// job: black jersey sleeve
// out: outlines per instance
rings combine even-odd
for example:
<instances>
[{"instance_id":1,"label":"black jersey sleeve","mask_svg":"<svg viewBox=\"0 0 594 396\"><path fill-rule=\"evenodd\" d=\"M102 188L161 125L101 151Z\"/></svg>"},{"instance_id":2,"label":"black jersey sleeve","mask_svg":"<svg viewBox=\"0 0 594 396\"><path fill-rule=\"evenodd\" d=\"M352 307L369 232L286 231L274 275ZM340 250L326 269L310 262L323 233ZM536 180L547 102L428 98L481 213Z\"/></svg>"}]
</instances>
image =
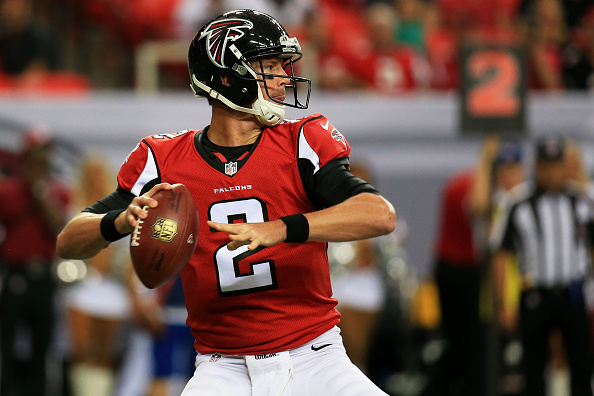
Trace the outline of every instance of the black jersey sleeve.
<instances>
[{"instance_id":1,"label":"black jersey sleeve","mask_svg":"<svg viewBox=\"0 0 594 396\"><path fill-rule=\"evenodd\" d=\"M315 209L317 210L332 206L342 202L351 197L364 192L379 194L379 192L370 184L352 174L349 169L349 161L347 157L333 159L315 173L311 162L299 159L298 165L302 181L307 194Z\"/></svg>"},{"instance_id":2,"label":"black jersey sleeve","mask_svg":"<svg viewBox=\"0 0 594 396\"><path fill-rule=\"evenodd\" d=\"M106 213L112 210L126 209L135 197L132 193L126 191L119 186L113 193L101 199L92 205L82 211L91 213L100 214Z\"/></svg>"}]
</instances>

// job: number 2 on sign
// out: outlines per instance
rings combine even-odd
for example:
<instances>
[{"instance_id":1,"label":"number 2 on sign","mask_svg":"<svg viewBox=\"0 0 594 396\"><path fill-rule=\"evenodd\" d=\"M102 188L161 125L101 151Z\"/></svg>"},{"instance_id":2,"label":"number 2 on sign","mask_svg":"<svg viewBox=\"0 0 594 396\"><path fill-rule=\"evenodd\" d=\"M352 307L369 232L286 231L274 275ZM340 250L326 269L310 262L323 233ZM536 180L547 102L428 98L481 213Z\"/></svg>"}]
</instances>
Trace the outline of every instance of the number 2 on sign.
<instances>
[{"instance_id":1,"label":"number 2 on sign","mask_svg":"<svg viewBox=\"0 0 594 396\"><path fill-rule=\"evenodd\" d=\"M468 94L468 112L474 116L481 117L505 117L514 116L520 109L519 85L520 77L520 66L517 59L511 53L501 50L476 51L468 58L467 69L471 78L478 82L470 90Z\"/></svg>"}]
</instances>

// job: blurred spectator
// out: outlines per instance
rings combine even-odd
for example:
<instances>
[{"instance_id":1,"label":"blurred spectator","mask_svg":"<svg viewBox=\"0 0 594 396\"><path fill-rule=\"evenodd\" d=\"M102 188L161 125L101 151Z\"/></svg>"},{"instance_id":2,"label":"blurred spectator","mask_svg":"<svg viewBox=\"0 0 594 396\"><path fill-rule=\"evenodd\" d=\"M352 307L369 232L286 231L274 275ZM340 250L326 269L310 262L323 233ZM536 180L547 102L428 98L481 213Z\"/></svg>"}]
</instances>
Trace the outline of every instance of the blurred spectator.
<instances>
[{"instance_id":1,"label":"blurred spectator","mask_svg":"<svg viewBox=\"0 0 594 396\"><path fill-rule=\"evenodd\" d=\"M85 70L97 87L130 87L134 49L147 40L190 39L198 27L220 11L236 8L254 8L278 16L285 27L299 38L310 62L297 65L323 89L338 90L363 88L386 93L399 93L426 87L436 90L449 90L458 87L457 62L458 46L466 41L528 43L530 58L530 88L546 90L573 89L586 89L591 86L592 65L590 23L586 15L594 0L499 0L486 2L470 0L347 0L254 0L135 0L124 2L113 0L90 0L82 3L71 0L62 0L60 5L53 5L54 13L75 15L64 23L60 28L66 40L66 63ZM188 78L172 63L161 64L162 86L169 88L182 88ZM388 51L383 48L381 36L391 30L396 50ZM82 81L68 81L53 83L63 85L85 85ZM6 3L33 0L2 0ZM570 37L572 43L562 52ZM365 9L370 9L370 19Z\"/></svg>"},{"instance_id":2,"label":"blurred spectator","mask_svg":"<svg viewBox=\"0 0 594 396\"><path fill-rule=\"evenodd\" d=\"M588 9L594 6L594 0L560 0L560 4L563 10L565 24L571 29L575 27L579 26L583 16L586 14ZM528 14L532 13L537 2L537 0L520 0L519 9L519 14Z\"/></svg>"},{"instance_id":3,"label":"blurred spectator","mask_svg":"<svg viewBox=\"0 0 594 396\"><path fill-rule=\"evenodd\" d=\"M367 32L366 23L363 17L364 13L363 2L359 0L318 0L318 6L316 12L320 18L320 23L324 25L328 35L329 46L334 47L337 53L345 54L347 61L352 61L352 57L364 51L369 50L369 42L366 34Z\"/></svg>"},{"instance_id":4,"label":"blurred spectator","mask_svg":"<svg viewBox=\"0 0 594 396\"><path fill-rule=\"evenodd\" d=\"M489 166L493 169L489 179L490 185L484 191L489 193L486 209L486 224L487 229L485 234L490 235L493 231L493 224L506 213L505 197L520 191L525 180L524 157L524 150L518 142L503 142L498 144L497 155ZM522 394L521 367L521 356L509 352L518 346L518 332L493 332L492 345L497 345L499 368L496 379L497 389L501 394L510 395ZM521 282L515 259L506 262L506 275L505 282L507 291L502 301L498 301L499 304L505 304L510 311L515 311L519 301L521 286ZM493 297L493 274L485 286L487 300L485 306L490 314L491 323L495 323L495 301ZM487 258L491 263L491 257Z\"/></svg>"},{"instance_id":5,"label":"blurred spectator","mask_svg":"<svg viewBox=\"0 0 594 396\"><path fill-rule=\"evenodd\" d=\"M303 59L295 66L300 69L300 74L305 75L312 80L312 86L331 91L336 91L357 88L361 85L355 79L349 67L351 62L362 53L369 51L369 43L366 36L366 28L361 17L362 8L350 4L344 5L329 1L321 1L315 9L305 14L301 32L296 33L302 47Z\"/></svg>"},{"instance_id":6,"label":"blurred spectator","mask_svg":"<svg viewBox=\"0 0 594 396\"><path fill-rule=\"evenodd\" d=\"M587 90L594 91L594 6L592 6L584 15L579 25L574 29L572 42L564 49L563 56L563 62L564 80L566 88L570 89Z\"/></svg>"},{"instance_id":7,"label":"blurred spectator","mask_svg":"<svg viewBox=\"0 0 594 396\"><path fill-rule=\"evenodd\" d=\"M521 184L525 181L525 171L523 162L524 158L524 151L521 145L516 142L506 142L499 145L498 152L493 164L493 189L491 197L492 205L498 205L503 195Z\"/></svg>"},{"instance_id":8,"label":"blurred spectator","mask_svg":"<svg viewBox=\"0 0 594 396\"><path fill-rule=\"evenodd\" d=\"M86 77L76 74L58 70L62 64L62 43L56 30L36 13L38 3L32 0L0 0L0 93L24 92L37 94L42 93L82 93L87 91L90 85Z\"/></svg>"},{"instance_id":9,"label":"blurred spectator","mask_svg":"<svg viewBox=\"0 0 594 396\"><path fill-rule=\"evenodd\" d=\"M528 46L529 72L529 86L533 89L555 91L563 88L563 78L562 47L568 38L568 28L564 20L564 13L561 0L535 0L532 6L520 18L520 30Z\"/></svg>"},{"instance_id":10,"label":"blurred spectator","mask_svg":"<svg viewBox=\"0 0 594 396\"><path fill-rule=\"evenodd\" d=\"M565 156L565 163L567 175L570 183L574 184L576 188L580 189L585 192L594 197L594 194L590 194L592 186L589 179L590 179L583 156L582 151L577 141L568 138L566 139Z\"/></svg>"},{"instance_id":11,"label":"blurred spectator","mask_svg":"<svg viewBox=\"0 0 594 396\"><path fill-rule=\"evenodd\" d=\"M426 23L426 32L425 36L427 50L426 54L430 70L430 76L429 85L431 89L438 90L450 90L458 87L458 62L459 40L455 34L444 26L442 18L437 7L427 7L425 15Z\"/></svg>"},{"instance_id":12,"label":"blurred spectator","mask_svg":"<svg viewBox=\"0 0 594 396\"><path fill-rule=\"evenodd\" d=\"M129 316L130 310L128 293L124 285L124 278L129 261L125 244L120 246L110 245L93 258L86 260L87 274L81 281L68 290L66 303L68 307L72 358L70 373L73 396L83 396L91 394L98 396L111 396L116 372L116 367L121 345L118 339L122 330L122 324ZM76 212L82 210L109 194L113 189L115 179L110 173L102 157L89 156L83 160L80 170L76 203Z\"/></svg>"},{"instance_id":13,"label":"blurred spectator","mask_svg":"<svg viewBox=\"0 0 594 396\"><path fill-rule=\"evenodd\" d=\"M505 215L506 207L506 198L515 194L519 194L522 190L522 186L526 180L526 176L523 162L524 158L523 148L517 143L513 142L508 142L500 145L497 154L492 165L493 170L492 185L489 189L490 193L489 200L489 208L488 233L490 236L493 231L493 224L497 222L501 217ZM517 262L513 260L506 264L508 269L506 281L507 287L507 293L504 300L499 303L505 304L511 310L515 310L519 300L520 284L518 271L516 270Z\"/></svg>"},{"instance_id":14,"label":"blurred spectator","mask_svg":"<svg viewBox=\"0 0 594 396\"><path fill-rule=\"evenodd\" d=\"M458 172L448 179L443 189L434 274L438 289L441 308L443 336L447 343L445 352L436 372L432 374L425 395L479 395L484 392L483 363L484 330L480 317L480 293L485 274L484 256L494 199L494 192L516 185L523 180L521 150L515 145L500 145L498 136L487 136L484 141L475 169Z\"/></svg>"},{"instance_id":15,"label":"blurred spectator","mask_svg":"<svg viewBox=\"0 0 594 396\"><path fill-rule=\"evenodd\" d=\"M244 9L248 8L264 12L270 15L274 15L284 28L291 34L302 25L306 14L312 11L318 1L314 0L226 0L218 1L218 9L215 13L215 15L225 12L237 9Z\"/></svg>"},{"instance_id":16,"label":"blurred spectator","mask_svg":"<svg viewBox=\"0 0 594 396\"><path fill-rule=\"evenodd\" d=\"M314 5L314 0L299 0L295 1L279 0L224 0L220 1L210 0L134 0L126 2L122 2L115 0L91 0L86 6L87 12L109 30L114 32L133 46L152 39L191 39L199 28L213 17L227 11L248 8L279 16L278 19L289 32L298 27L303 23L304 14Z\"/></svg>"},{"instance_id":17,"label":"blurred spectator","mask_svg":"<svg viewBox=\"0 0 594 396\"><path fill-rule=\"evenodd\" d=\"M20 76L24 78L35 79L35 72L57 69L60 60L59 51L59 41L55 32L48 26L35 19L33 15L33 0L2 0L0 7L0 69L5 73L12 76Z\"/></svg>"},{"instance_id":18,"label":"blurred spectator","mask_svg":"<svg viewBox=\"0 0 594 396\"><path fill-rule=\"evenodd\" d=\"M481 368L482 360L482 332L479 317L479 296L481 280L481 265L473 236L471 204L471 195L473 180L473 172L461 172L450 177L443 189L441 214L434 274L438 290L441 309L441 327L446 344L446 348L443 359L438 369L429 380L425 395L479 395L482 390Z\"/></svg>"},{"instance_id":19,"label":"blurred spectator","mask_svg":"<svg viewBox=\"0 0 594 396\"><path fill-rule=\"evenodd\" d=\"M572 190L568 183L563 139L558 138L540 138L536 146L535 182L532 187L524 189L520 195L512 198L505 216L496 224L492 242L495 252L496 287L497 297L501 300L505 298L506 263L516 254L522 278L522 292L519 311L519 328L522 340L524 354L525 394L530 396L546 394L545 369L550 356L550 333L556 329L560 330L570 369L572 395L592 395L592 339L590 318L585 307L584 283L590 273L594 211L591 200L580 190ZM505 304L499 304L500 323L504 328L513 329L517 320Z\"/></svg>"},{"instance_id":20,"label":"blurred spectator","mask_svg":"<svg viewBox=\"0 0 594 396\"><path fill-rule=\"evenodd\" d=\"M398 45L405 46L415 49L418 53L423 54L426 52L426 25L426 20L425 16L431 6L419 0L396 0L395 3L396 14L398 21L394 30L395 41Z\"/></svg>"},{"instance_id":21,"label":"blurred spectator","mask_svg":"<svg viewBox=\"0 0 594 396\"><path fill-rule=\"evenodd\" d=\"M512 22L516 12L518 0L498 0L488 1L462 0L436 0L436 6L446 28L459 38L476 40L478 39L492 41L507 37L514 34Z\"/></svg>"},{"instance_id":22,"label":"blurred spectator","mask_svg":"<svg viewBox=\"0 0 594 396\"><path fill-rule=\"evenodd\" d=\"M404 351L403 344L404 334L403 312L406 304L402 290L403 284L410 281L411 276L406 265L403 244L407 237L406 223L400 218L400 224L392 234L362 241L329 244L328 253L332 277L333 297L339 300L337 308L341 314L340 325L342 338L350 358L379 387L388 392L389 378L395 373L403 370ZM358 177L373 184L374 179L369 168L365 163L353 161L350 167L351 172Z\"/></svg>"},{"instance_id":23,"label":"blurred spectator","mask_svg":"<svg viewBox=\"0 0 594 396\"><path fill-rule=\"evenodd\" d=\"M179 395L193 374L195 369L196 352L194 348L194 340L189 327L186 323L187 313L183 291L181 277L177 276L174 280L159 288L157 292L162 309L159 310L164 328L162 332L156 335L153 344L153 358L154 364L153 379L149 396L168 396Z\"/></svg>"},{"instance_id":24,"label":"blurred spectator","mask_svg":"<svg viewBox=\"0 0 594 396\"><path fill-rule=\"evenodd\" d=\"M580 25L583 21L583 17L591 11L594 6L594 0L562 0L562 4L564 11L565 21L566 25L570 28L574 28Z\"/></svg>"},{"instance_id":25,"label":"blurred spectator","mask_svg":"<svg viewBox=\"0 0 594 396\"><path fill-rule=\"evenodd\" d=\"M339 326L345 347L353 363L359 367L363 372L368 373L367 367L370 347L378 319L385 297L385 290L384 283L379 270L377 244L369 240L352 242L351 248L353 251L352 266L345 276L336 278L333 282L334 298L338 298L339 304L337 308L341 314L341 321Z\"/></svg>"},{"instance_id":26,"label":"blurred spectator","mask_svg":"<svg viewBox=\"0 0 594 396\"><path fill-rule=\"evenodd\" d=\"M367 21L370 47L369 51L363 51L355 55L353 61L348 64L355 78L367 89L388 94L402 93L417 88L418 82L414 71L420 71L423 66L421 58L411 48L398 46L394 39L394 32L397 21L393 6L381 3L376 3L367 8Z\"/></svg>"},{"instance_id":27,"label":"blurred spectator","mask_svg":"<svg viewBox=\"0 0 594 396\"><path fill-rule=\"evenodd\" d=\"M367 367L369 378L390 395L395 388L401 385L405 387L404 383L395 384L393 380L395 375L414 371L415 357L410 352L414 350L411 329L411 310L414 290L417 283L415 270L408 265L405 246L408 235L408 225L401 215L399 224L393 233L375 240L374 247L376 262L384 285L385 295L368 352Z\"/></svg>"},{"instance_id":28,"label":"blurred spectator","mask_svg":"<svg viewBox=\"0 0 594 396\"><path fill-rule=\"evenodd\" d=\"M21 153L8 150L4 149L0 149L0 180L4 177L18 173L19 169Z\"/></svg>"},{"instance_id":29,"label":"blurred spectator","mask_svg":"<svg viewBox=\"0 0 594 396\"><path fill-rule=\"evenodd\" d=\"M191 39L198 29L212 17L231 10L250 8L273 15L279 15L279 19L285 28L290 30L301 25L304 15L314 3L310 0L289 1L285 0L226 0L222 1L206 0L133 0L125 2L114 0L88 0L84 6L87 13L94 22L100 24L120 38L124 40L131 46L135 46L147 40L172 39L178 38Z\"/></svg>"},{"instance_id":30,"label":"blurred spectator","mask_svg":"<svg viewBox=\"0 0 594 396\"><path fill-rule=\"evenodd\" d=\"M123 2L116 0L87 0L82 6L87 18L94 24L100 24L109 34L126 43L129 47L133 47L146 40L153 39L169 39L174 37L175 28L173 15L180 0L134 0ZM65 0L69 2L77 2L74 0Z\"/></svg>"},{"instance_id":31,"label":"blurred spectator","mask_svg":"<svg viewBox=\"0 0 594 396\"><path fill-rule=\"evenodd\" d=\"M334 262L343 268L349 268L341 274L336 276L332 280L333 292L333 297L339 300L337 308L341 314L340 327L344 344L351 361L360 368L363 372L368 373L367 367L370 347L379 315L385 300L385 285L380 268L384 263L380 262L379 244L377 240L363 240L335 245L336 249L332 249ZM364 165L353 162L350 167L351 172L356 176L370 183L374 183L369 169Z\"/></svg>"},{"instance_id":32,"label":"blurred spectator","mask_svg":"<svg viewBox=\"0 0 594 396\"><path fill-rule=\"evenodd\" d=\"M199 28L203 25L212 17L219 14L215 10L215 8L219 2L214 0L179 0L178 3L173 12L173 20L174 36L181 39L187 39L191 40Z\"/></svg>"},{"instance_id":33,"label":"blurred spectator","mask_svg":"<svg viewBox=\"0 0 594 396\"><path fill-rule=\"evenodd\" d=\"M0 248L0 337L1 374L0 395L9 396L46 395L46 369L47 353L51 342L55 316L54 297L56 287L52 264L55 257L55 244L56 236L65 223L70 195L68 189L51 175L52 144L47 135L37 130L25 135L22 159L22 170L20 174L3 178L0 193L0 223L3 228L3 239Z\"/></svg>"},{"instance_id":34,"label":"blurred spectator","mask_svg":"<svg viewBox=\"0 0 594 396\"><path fill-rule=\"evenodd\" d=\"M125 337L126 346L121 359L119 377L112 396L147 396L151 391L151 383L154 374L155 364L153 357L153 342L156 337L162 336L165 330L163 319L162 309L157 290L146 288L138 278L132 266L129 266L126 278L126 282L132 310Z\"/></svg>"}]
</instances>

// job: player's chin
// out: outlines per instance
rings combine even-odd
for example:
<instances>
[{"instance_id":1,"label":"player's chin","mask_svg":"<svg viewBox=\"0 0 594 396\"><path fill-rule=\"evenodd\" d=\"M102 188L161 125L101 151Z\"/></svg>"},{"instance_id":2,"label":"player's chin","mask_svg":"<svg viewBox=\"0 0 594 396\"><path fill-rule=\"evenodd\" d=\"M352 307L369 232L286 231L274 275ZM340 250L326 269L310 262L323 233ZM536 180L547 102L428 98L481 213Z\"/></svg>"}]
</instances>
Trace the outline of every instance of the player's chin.
<instances>
[{"instance_id":1,"label":"player's chin","mask_svg":"<svg viewBox=\"0 0 594 396\"><path fill-rule=\"evenodd\" d=\"M270 101L274 103L284 103L286 99L286 95L282 94L281 95L277 95L269 97L272 99L268 101Z\"/></svg>"}]
</instances>

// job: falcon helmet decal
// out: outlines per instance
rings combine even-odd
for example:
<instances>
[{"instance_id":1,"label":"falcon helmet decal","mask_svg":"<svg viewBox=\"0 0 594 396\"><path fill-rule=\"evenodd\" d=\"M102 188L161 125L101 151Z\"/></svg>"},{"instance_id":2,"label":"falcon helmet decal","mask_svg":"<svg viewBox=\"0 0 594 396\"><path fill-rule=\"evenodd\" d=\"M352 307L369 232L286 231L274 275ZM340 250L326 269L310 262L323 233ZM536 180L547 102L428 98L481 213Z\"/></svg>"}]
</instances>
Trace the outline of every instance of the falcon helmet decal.
<instances>
[{"instance_id":1,"label":"falcon helmet decal","mask_svg":"<svg viewBox=\"0 0 594 396\"><path fill-rule=\"evenodd\" d=\"M235 41L240 38L245 34L244 29L253 29L253 23L247 20L231 18L229 19L213 21L201 34L200 39L206 37L206 43L208 56L215 65L221 68L226 68L224 57L227 47L228 40Z\"/></svg>"}]
</instances>

